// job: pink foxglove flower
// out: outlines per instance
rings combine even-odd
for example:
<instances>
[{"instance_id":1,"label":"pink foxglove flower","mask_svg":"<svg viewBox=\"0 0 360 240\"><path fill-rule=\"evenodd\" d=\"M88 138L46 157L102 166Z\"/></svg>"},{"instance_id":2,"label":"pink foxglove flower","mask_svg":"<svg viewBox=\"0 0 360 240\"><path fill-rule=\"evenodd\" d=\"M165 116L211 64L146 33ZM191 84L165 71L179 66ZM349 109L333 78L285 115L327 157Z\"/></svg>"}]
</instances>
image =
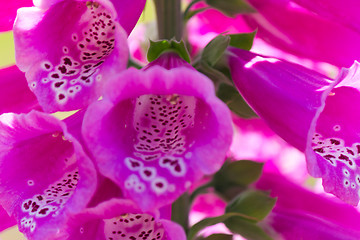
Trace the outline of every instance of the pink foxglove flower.
<instances>
[{"instance_id":1,"label":"pink foxglove flower","mask_svg":"<svg viewBox=\"0 0 360 240\"><path fill-rule=\"evenodd\" d=\"M78 109L86 106L101 96L103 84L114 74L126 68L128 56L128 50L126 42L127 35L122 26L126 27L128 32L130 32L143 8L144 1L127 4L127 8L118 6L124 1L114 1L114 6L111 1L103 0L97 2L69 0L70 1L38 1L36 7L18 9L17 19L14 25L14 34L16 53L16 61L19 68L25 72L29 87L37 96L40 105L45 111L50 112ZM137 6L135 13L138 14L129 19L129 23L125 22L127 16L124 12L131 10Z\"/></svg>"},{"instance_id":2,"label":"pink foxglove flower","mask_svg":"<svg viewBox=\"0 0 360 240\"><path fill-rule=\"evenodd\" d=\"M64 225L70 215L76 213L85 208L95 190L96 184L96 173L91 161L84 153L80 144L73 136L69 134L64 123L51 116L35 111L19 115L8 113L0 116L0 203L11 217L16 218L20 231L24 233L28 239L44 240L61 238L64 233Z\"/></svg>"},{"instance_id":3,"label":"pink foxglove flower","mask_svg":"<svg viewBox=\"0 0 360 240\"><path fill-rule=\"evenodd\" d=\"M159 213L156 209L149 212L144 212L135 204L132 201L123 199L113 199L108 201L104 202L93 208L89 208L71 218L67 228L68 236L67 240L86 240L90 239L95 240L117 240L126 239L135 240L139 239L144 240L148 239L165 240L182 240L186 239L184 230L177 224L168 220L159 218Z\"/></svg>"},{"instance_id":4,"label":"pink foxglove flower","mask_svg":"<svg viewBox=\"0 0 360 240\"><path fill-rule=\"evenodd\" d=\"M16 112L14 113L28 112L33 109L41 109L34 94L30 90L27 85L26 81L25 74L20 71L16 66L11 66L9 67L0 69L0 114L7 112Z\"/></svg>"},{"instance_id":5,"label":"pink foxglove flower","mask_svg":"<svg viewBox=\"0 0 360 240\"><path fill-rule=\"evenodd\" d=\"M259 55L247 51L231 48L229 56L229 61L232 77L237 87L246 100L277 134L306 154L308 171L312 176L323 178L323 184L325 191L332 193L341 199L353 205L357 205L360 193L360 172L358 158L360 151L360 140L357 134L360 130L358 122L360 109L356 102L360 101L360 95L358 85L360 79L358 69L359 63L355 62L351 68L342 70L341 74L333 81L315 72L298 65Z\"/></svg>"},{"instance_id":6,"label":"pink foxglove flower","mask_svg":"<svg viewBox=\"0 0 360 240\"><path fill-rule=\"evenodd\" d=\"M124 193L135 201L142 209L146 210L160 207L170 203L183 193L190 185L204 174L212 174L221 167L232 138L232 130L230 113L226 105L215 96L214 86L208 78L194 70L188 63L171 53L164 55L143 70L130 69L117 76L106 84L103 99L90 105L85 115L82 130L86 142L94 157L101 173L114 181L123 189Z\"/></svg>"},{"instance_id":7,"label":"pink foxglove flower","mask_svg":"<svg viewBox=\"0 0 360 240\"><path fill-rule=\"evenodd\" d=\"M358 223L360 219L360 213L353 207L341 202L336 199L316 194L293 183L281 175L268 172L264 172L261 178L256 184L257 188L270 192L272 197L277 197L276 205L274 209L269 215L265 221L268 224L279 234L275 239L305 239L320 240L324 239L341 240L347 239L350 240L356 240L360 238L360 228Z\"/></svg>"},{"instance_id":8,"label":"pink foxglove flower","mask_svg":"<svg viewBox=\"0 0 360 240\"><path fill-rule=\"evenodd\" d=\"M254 6L258 13L246 15L244 17L252 28L258 28L257 36L263 39L272 45L278 48L297 56L311 59L317 61L327 62L339 67L350 67L354 60L360 60L359 48L360 34L359 32L340 24L341 20L334 21L331 19L322 17L296 5L291 1L285 0L249 0L249 3ZM352 9L351 13L357 14L359 8L345 4L346 6L341 8ZM341 2L335 5L332 3L323 5L333 5L339 14L341 11L336 7L344 4ZM305 0L296 0L299 2ZM341 14L347 14L348 11Z\"/></svg>"}]
</instances>

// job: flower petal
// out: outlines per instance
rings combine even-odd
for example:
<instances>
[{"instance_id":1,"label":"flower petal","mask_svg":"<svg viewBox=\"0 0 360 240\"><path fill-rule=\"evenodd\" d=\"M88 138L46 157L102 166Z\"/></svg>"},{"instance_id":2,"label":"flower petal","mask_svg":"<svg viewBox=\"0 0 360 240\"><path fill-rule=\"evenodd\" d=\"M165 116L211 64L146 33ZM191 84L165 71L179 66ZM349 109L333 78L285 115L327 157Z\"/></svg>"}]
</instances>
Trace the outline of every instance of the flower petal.
<instances>
[{"instance_id":1,"label":"flower petal","mask_svg":"<svg viewBox=\"0 0 360 240\"><path fill-rule=\"evenodd\" d=\"M203 174L211 174L220 168L231 141L232 135L231 118L228 108L215 96L213 86L210 80L196 71L185 66L167 70L158 66L154 66L144 71L129 69L107 84L104 99L91 105L86 112L82 131L89 148L95 157L101 173L118 183L125 192L130 197L145 210L159 207L171 203L195 181L199 179Z\"/></svg>"},{"instance_id":2,"label":"flower petal","mask_svg":"<svg viewBox=\"0 0 360 240\"><path fill-rule=\"evenodd\" d=\"M16 14L17 9L21 7L25 7L32 6L32 0L19 0L15 1L7 1L2 3L2 7L0 9L0 32L8 31L12 29Z\"/></svg>"},{"instance_id":3,"label":"flower petal","mask_svg":"<svg viewBox=\"0 0 360 240\"><path fill-rule=\"evenodd\" d=\"M276 206L266 221L285 239L293 239L295 235L298 239L335 239L339 240L346 239L359 239L360 235L360 227L358 223L360 216L359 212L353 207L341 202L336 199L321 195L316 194L293 183L283 176L274 173L264 172L261 178L256 184L257 188L267 191L271 191L271 197L277 197Z\"/></svg>"},{"instance_id":4,"label":"flower petal","mask_svg":"<svg viewBox=\"0 0 360 240\"><path fill-rule=\"evenodd\" d=\"M358 122L360 109L357 103L360 99L359 83L360 79L359 63L357 61L350 69L343 69L338 79L339 83L332 89L325 102L324 108L319 110L317 115L314 119L310 130L307 148L308 167L311 175L323 178L323 185L326 191L332 193L347 202L353 205L357 205L360 198L360 163L358 159L360 152L360 139L358 133L360 130Z\"/></svg>"},{"instance_id":5,"label":"flower petal","mask_svg":"<svg viewBox=\"0 0 360 240\"><path fill-rule=\"evenodd\" d=\"M303 9L298 7L294 7L291 1L255 0L248 1L255 7L258 13L244 16L249 25L253 28L258 28L257 36L263 39L272 45L280 49L300 57L308 58L317 61L327 62L339 67L350 67L354 60L360 60L359 49L360 34L345 26L339 24L338 21L333 21L321 17Z\"/></svg>"},{"instance_id":6,"label":"flower petal","mask_svg":"<svg viewBox=\"0 0 360 240\"><path fill-rule=\"evenodd\" d=\"M139 239L156 239L160 240L164 239L175 240L182 240L186 239L185 233L181 227L170 221L159 219L156 217L157 213L143 213L132 201L121 199L112 199L99 205L94 208L87 209L81 213L73 217L70 222L68 230L69 234L69 240L86 240L90 239L99 240L111 240L130 239L134 240Z\"/></svg>"},{"instance_id":7,"label":"flower petal","mask_svg":"<svg viewBox=\"0 0 360 240\"><path fill-rule=\"evenodd\" d=\"M6 68L0 69L0 103L1 101L0 110L0 114L7 112L16 112L14 113L28 112L33 109L41 109L34 94L29 89L26 81L25 74L20 71L16 66L11 66Z\"/></svg>"},{"instance_id":8,"label":"flower petal","mask_svg":"<svg viewBox=\"0 0 360 240\"><path fill-rule=\"evenodd\" d=\"M84 208L95 190L96 174L90 159L86 156L77 140L67 133L65 124L55 118L43 113L33 111L26 115L4 114L0 116L0 168L1 172L0 181L0 203L8 213L17 219L20 230L30 239L54 239L63 235L63 225L68 217Z\"/></svg>"},{"instance_id":9,"label":"flower petal","mask_svg":"<svg viewBox=\"0 0 360 240\"><path fill-rule=\"evenodd\" d=\"M14 35L16 51L16 61L21 71L25 71L29 86L35 94L44 110L49 112L79 109L98 99L102 92L103 83L111 77L115 72L125 69L127 63L128 53L126 42L126 34L116 20L117 15L111 3L105 0L93 2L69 0L71 1L59 1L46 10L35 7L29 8L23 8L18 11L18 16L14 26Z\"/></svg>"},{"instance_id":10,"label":"flower petal","mask_svg":"<svg viewBox=\"0 0 360 240\"><path fill-rule=\"evenodd\" d=\"M309 10L329 19L333 20L335 22L340 23L347 26L360 33L360 17L358 13L360 6L360 2L356 0L345 0L341 1L341 5L338 0L293 0L293 1Z\"/></svg>"},{"instance_id":11,"label":"flower petal","mask_svg":"<svg viewBox=\"0 0 360 240\"><path fill-rule=\"evenodd\" d=\"M16 224L16 220L8 215L4 209L0 206L0 231L2 231Z\"/></svg>"}]
</instances>

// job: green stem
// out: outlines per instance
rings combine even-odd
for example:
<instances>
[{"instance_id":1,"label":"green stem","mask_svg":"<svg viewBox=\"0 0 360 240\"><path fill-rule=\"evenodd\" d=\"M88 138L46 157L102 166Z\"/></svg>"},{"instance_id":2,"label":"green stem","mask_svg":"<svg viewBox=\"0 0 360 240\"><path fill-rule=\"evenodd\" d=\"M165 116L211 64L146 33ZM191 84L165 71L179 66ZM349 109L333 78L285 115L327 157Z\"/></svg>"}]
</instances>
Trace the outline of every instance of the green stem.
<instances>
[{"instance_id":1,"label":"green stem","mask_svg":"<svg viewBox=\"0 0 360 240\"><path fill-rule=\"evenodd\" d=\"M189 198L189 194L186 192L178 198L172 205L172 213L171 220L181 225L186 233L187 234L189 230L189 217L190 205L191 203Z\"/></svg>"},{"instance_id":2,"label":"green stem","mask_svg":"<svg viewBox=\"0 0 360 240\"><path fill-rule=\"evenodd\" d=\"M166 39L170 40L174 38L179 41L181 40L182 36L183 26L183 22L181 8L181 0L154 0L155 5L156 9L157 19L158 31L159 39Z\"/></svg>"},{"instance_id":3,"label":"green stem","mask_svg":"<svg viewBox=\"0 0 360 240\"><path fill-rule=\"evenodd\" d=\"M203 0L193 0L187 7L184 12L185 13L182 15L186 17L190 10L193 5Z\"/></svg>"},{"instance_id":4,"label":"green stem","mask_svg":"<svg viewBox=\"0 0 360 240\"><path fill-rule=\"evenodd\" d=\"M190 202L193 202L198 195L202 193L206 192L206 191L208 188L213 186L212 183L213 182L209 182L207 183L203 185L202 185L193 191L190 196Z\"/></svg>"}]
</instances>

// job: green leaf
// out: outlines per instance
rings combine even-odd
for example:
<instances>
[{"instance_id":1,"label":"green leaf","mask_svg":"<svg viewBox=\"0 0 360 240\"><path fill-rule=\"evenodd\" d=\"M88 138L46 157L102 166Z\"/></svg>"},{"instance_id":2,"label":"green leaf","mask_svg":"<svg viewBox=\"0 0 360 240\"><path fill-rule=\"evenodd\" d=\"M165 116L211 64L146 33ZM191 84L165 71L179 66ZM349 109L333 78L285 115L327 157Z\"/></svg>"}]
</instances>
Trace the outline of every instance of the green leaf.
<instances>
[{"instance_id":1,"label":"green leaf","mask_svg":"<svg viewBox=\"0 0 360 240\"><path fill-rule=\"evenodd\" d=\"M275 205L277 199L271 197L266 193L262 191L250 190L242 193L230 203L228 205L226 208L226 213L234 212L243 214L252 217L258 221L263 220L271 211Z\"/></svg>"},{"instance_id":2,"label":"green leaf","mask_svg":"<svg viewBox=\"0 0 360 240\"><path fill-rule=\"evenodd\" d=\"M188 229L189 224L188 222L190 207L190 197L188 193L186 192L180 196L172 205L172 210L171 219L172 221L177 223L183 227L186 232Z\"/></svg>"},{"instance_id":3,"label":"green leaf","mask_svg":"<svg viewBox=\"0 0 360 240\"><path fill-rule=\"evenodd\" d=\"M254 39L257 32L257 30L254 30L256 31L250 33L234 34L229 35L230 37L230 46L246 50L250 50L252 48L253 42Z\"/></svg>"},{"instance_id":4,"label":"green leaf","mask_svg":"<svg viewBox=\"0 0 360 240\"><path fill-rule=\"evenodd\" d=\"M226 162L218 172L214 175L213 180L214 183L219 186L226 186L235 185L246 186L258 180L262 173L263 163L260 163L252 161L244 160L239 161Z\"/></svg>"},{"instance_id":5,"label":"green leaf","mask_svg":"<svg viewBox=\"0 0 360 240\"><path fill-rule=\"evenodd\" d=\"M197 223L191 227L190 231L189 231L187 239L190 240L194 239L197 233L206 227L211 226L216 224L221 223L230 218L235 216L245 220L246 221L254 221L254 219L245 215L238 213L226 213L226 214L219 216L210 218L206 218Z\"/></svg>"},{"instance_id":6,"label":"green leaf","mask_svg":"<svg viewBox=\"0 0 360 240\"><path fill-rule=\"evenodd\" d=\"M239 234L244 237L248 240L272 240L272 238L265 233L261 228L254 223L245 220L239 217L231 217L224 221L225 224L231 232Z\"/></svg>"},{"instance_id":7,"label":"green leaf","mask_svg":"<svg viewBox=\"0 0 360 240\"><path fill-rule=\"evenodd\" d=\"M201 237L197 238L199 240L231 240L233 239L233 235L225 234L213 234L205 238Z\"/></svg>"},{"instance_id":8,"label":"green leaf","mask_svg":"<svg viewBox=\"0 0 360 240\"><path fill-rule=\"evenodd\" d=\"M150 39L150 46L147 54L147 58L149 62L151 62L158 58L162 53L169 51L173 51L179 54L179 56L185 60L186 61L190 63L190 57L183 41L178 42L175 40L170 40L151 41Z\"/></svg>"},{"instance_id":9,"label":"green leaf","mask_svg":"<svg viewBox=\"0 0 360 240\"><path fill-rule=\"evenodd\" d=\"M221 11L225 14L231 17L232 17L237 14L249 13L253 13L257 11L246 2L247 1L241 0L206 0L206 3L211 6Z\"/></svg>"},{"instance_id":10,"label":"green leaf","mask_svg":"<svg viewBox=\"0 0 360 240\"><path fill-rule=\"evenodd\" d=\"M201 58L202 61L206 62L209 66L213 67L219 60L223 55L225 51L229 45L230 41L230 36L219 35L209 42L203 50Z\"/></svg>"},{"instance_id":11,"label":"green leaf","mask_svg":"<svg viewBox=\"0 0 360 240\"><path fill-rule=\"evenodd\" d=\"M221 100L227 104L231 111L232 111L239 116L243 118L252 118L257 117L257 115L246 102L243 98L239 93L236 88L228 84L220 84L218 88L217 95Z\"/></svg>"}]
</instances>

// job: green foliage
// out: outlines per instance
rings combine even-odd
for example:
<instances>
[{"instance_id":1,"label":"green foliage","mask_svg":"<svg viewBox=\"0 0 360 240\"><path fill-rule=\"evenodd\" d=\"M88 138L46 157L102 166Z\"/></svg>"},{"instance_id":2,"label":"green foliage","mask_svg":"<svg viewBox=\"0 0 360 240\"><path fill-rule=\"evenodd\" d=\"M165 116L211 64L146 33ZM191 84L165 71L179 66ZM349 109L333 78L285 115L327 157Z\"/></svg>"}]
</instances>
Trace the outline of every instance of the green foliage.
<instances>
[{"instance_id":1,"label":"green foliage","mask_svg":"<svg viewBox=\"0 0 360 240\"><path fill-rule=\"evenodd\" d=\"M169 51L173 51L177 53L182 58L186 61L190 63L190 58L187 50L183 41L177 42L179 41L173 40L167 40L151 41L150 39L150 46L147 54L147 58L149 62L151 62L158 58L162 53Z\"/></svg>"},{"instance_id":2,"label":"green foliage","mask_svg":"<svg viewBox=\"0 0 360 240\"><path fill-rule=\"evenodd\" d=\"M257 222L263 220L271 211L275 205L276 199L271 197L266 193L262 191L250 190L246 190L248 191L244 192L230 202L226 208L226 212L228 213L232 212L241 213L254 218Z\"/></svg>"},{"instance_id":3,"label":"green foliage","mask_svg":"<svg viewBox=\"0 0 360 240\"><path fill-rule=\"evenodd\" d=\"M226 213L226 214L219 216L210 218L206 218L200 221L191 227L189 232L188 235L188 240L190 240L194 239L197 233L203 229L209 226L224 222L228 219L233 217L237 217L242 219L245 221L253 221L253 219L252 218L242 214L238 213Z\"/></svg>"},{"instance_id":4,"label":"green foliage","mask_svg":"<svg viewBox=\"0 0 360 240\"><path fill-rule=\"evenodd\" d=\"M257 117L257 115L246 102L243 98L239 93L236 88L228 84L220 84L217 91L217 96L224 102L225 102L232 112L243 118L252 118Z\"/></svg>"},{"instance_id":5,"label":"green foliage","mask_svg":"<svg viewBox=\"0 0 360 240\"><path fill-rule=\"evenodd\" d=\"M263 229L254 223L249 221L244 220L243 218L237 217L232 217L228 219L224 221L224 222L227 227L231 232L239 234L244 237L248 240L272 240L272 238L265 233Z\"/></svg>"},{"instance_id":6,"label":"green foliage","mask_svg":"<svg viewBox=\"0 0 360 240\"><path fill-rule=\"evenodd\" d=\"M206 3L211 6L219 10L225 14L231 17L235 16L236 14L251 13L255 12L257 11L246 2L247 1L241 0L206 0Z\"/></svg>"},{"instance_id":7,"label":"green foliage","mask_svg":"<svg viewBox=\"0 0 360 240\"><path fill-rule=\"evenodd\" d=\"M205 238L199 237L198 240L232 240L233 236L228 234L213 234Z\"/></svg>"},{"instance_id":8,"label":"green foliage","mask_svg":"<svg viewBox=\"0 0 360 240\"><path fill-rule=\"evenodd\" d=\"M250 33L234 34L229 35L230 37L230 46L246 50L250 50L252 47L255 36L257 32L257 30L254 30L256 31Z\"/></svg>"},{"instance_id":9,"label":"green foliage","mask_svg":"<svg viewBox=\"0 0 360 240\"><path fill-rule=\"evenodd\" d=\"M213 67L220 59L223 55L230 43L230 36L219 35L218 36L213 39L213 40L209 42L203 50L201 58L202 61L206 63L210 66Z\"/></svg>"},{"instance_id":10,"label":"green foliage","mask_svg":"<svg viewBox=\"0 0 360 240\"><path fill-rule=\"evenodd\" d=\"M222 195L225 199L230 200L237 195L242 191L246 189L248 185L258 180L262 173L263 163L259 163L245 160L240 160L242 161L227 162L223 165L221 169L214 175L212 183L216 191Z\"/></svg>"},{"instance_id":11,"label":"green foliage","mask_svg":"<svg viewBox=\"0 0 360 240\"><path fill-rule=\"evenodd\" d=\"M188 220L189 216L188 216L190 209L190 197L188 193L186 192L180 196L172 205L172 210L171 219L172 221L177 223L183 227L186 232L187 232L189 223L188 224Z\"/></svg>"}]
</instances>

